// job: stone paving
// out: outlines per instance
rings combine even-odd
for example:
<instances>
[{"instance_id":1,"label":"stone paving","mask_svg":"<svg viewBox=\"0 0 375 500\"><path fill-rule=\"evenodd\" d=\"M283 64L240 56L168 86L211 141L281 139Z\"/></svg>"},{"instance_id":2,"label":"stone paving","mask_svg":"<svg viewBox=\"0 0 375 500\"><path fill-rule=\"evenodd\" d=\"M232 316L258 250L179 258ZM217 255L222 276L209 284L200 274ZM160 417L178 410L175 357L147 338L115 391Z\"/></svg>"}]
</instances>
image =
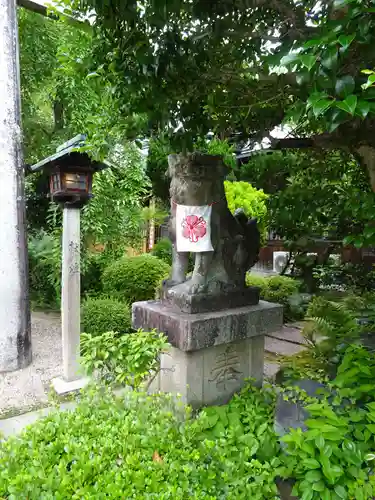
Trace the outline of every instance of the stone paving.
<instances>
[{"instance_id":1,"label":"stone paving","mask_svg":"<svg viewBox=\"0 0 375 500\"><path fill-rule=\"evenodd\" d=\"M280 364L277 360L278 357L291 355L299 353L305 349L306 341L301 332L302 324L295 324L291 325L284 325L281 330L275 332L267 336L265 340L265 355L264 372L265 378L273 380L280 368Z\"/></svg>"},{"instance_id":2,"label":"stone paving","mask_svg":"<svg viewBox=\"0 0 375 500\"><path fill-rule=\"evenodd\" d=\"M37 312L32 314L32 337L33 359L31 365L24 369L8 373L0 373L0 418L12 414L22 411L27 411L36 407L45 406L48 402L48 393L50 389L50 382L53 378L62 374L61 337L60 316L56 314L41 313Z\"/></svg>"}]
</instances>

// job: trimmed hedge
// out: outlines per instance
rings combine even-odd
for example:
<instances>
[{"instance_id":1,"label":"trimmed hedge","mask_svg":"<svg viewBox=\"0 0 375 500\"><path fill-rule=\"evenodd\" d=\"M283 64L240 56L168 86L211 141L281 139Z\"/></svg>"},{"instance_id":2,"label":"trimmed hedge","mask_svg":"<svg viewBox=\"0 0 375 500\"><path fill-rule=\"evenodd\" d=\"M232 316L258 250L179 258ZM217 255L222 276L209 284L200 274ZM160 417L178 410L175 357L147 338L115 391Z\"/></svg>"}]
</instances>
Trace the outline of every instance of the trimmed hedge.
<instances>
[{"instance_id":1,"label":"trimmed hedge","mask_svg":"<svg viewBox=\"0 0 375 500\"><path fill-rule=\"evenodd\" d=\"M148 254L134 257L124 257L108 266L103 273L102 280L104 292L110 295L129 302L132 302L155 299L155 289L162 278L169 274L170 266L163 261L154 256Z\"/></svg>"},{"instance_id":2,"label":"trimmed hedge","mask_svg":"<svg viewBox=\"0 0 375 500\"><path fill-rule=\"evenodd\" d=\"M276 276L264 277L258 276L248 273L246 277L246 282L247 286L255 286L260 288L260 298L270 302L282 304L284 307L284 315L286 319L296 319L294 308L292 308L293 297L299 294L300 282L292 278L284 276Z\"/></svg>"},{"instance_id":3,"label":"trimmed hedge","mask_svg":"<svg viewBox=\"0 0 375 500\"><path fill-rule=\"evenodd\" d=\"M111 331L122 334L131 332L131 309L129 304L114 298L88 298L83 304L81 308L81 331L94 335L100 335L106 332Z\"/></svg>"},{"instance_id":4,"label":"trimmed hedge","mask_svg":"<svg viewBox=\"0 0 375 500\"><path fill-rule=\"evenodd\" d=\"M171 266L172 264L172 245L171 241L167 238L162 238L155 244L151 252L152 255L162 260Z\"/></svg>"}]
</instances>

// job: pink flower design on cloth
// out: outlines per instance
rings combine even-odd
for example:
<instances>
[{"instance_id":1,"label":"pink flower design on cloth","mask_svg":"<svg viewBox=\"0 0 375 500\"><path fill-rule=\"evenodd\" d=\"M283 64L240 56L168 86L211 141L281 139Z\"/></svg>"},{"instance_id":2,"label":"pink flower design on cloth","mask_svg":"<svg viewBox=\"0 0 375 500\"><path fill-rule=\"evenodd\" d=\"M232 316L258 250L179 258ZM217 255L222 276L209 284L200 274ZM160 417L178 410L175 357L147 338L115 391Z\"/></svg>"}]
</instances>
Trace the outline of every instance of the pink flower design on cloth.
<instances>
[{"instance_id":1,"label":"pink flower design on cloth","mask_svg":"<svg viewBox=\"0 0 375 500\"><path fill-rule=\"evenodd\" d=\"M199 242L197 241L206 235L206 222L203 217L199 217L195 215L188 215L183 219L182 224L182 229L183 227L182 233L184 237L189 239L193 243Z\"/></svg>"}]
</instances>

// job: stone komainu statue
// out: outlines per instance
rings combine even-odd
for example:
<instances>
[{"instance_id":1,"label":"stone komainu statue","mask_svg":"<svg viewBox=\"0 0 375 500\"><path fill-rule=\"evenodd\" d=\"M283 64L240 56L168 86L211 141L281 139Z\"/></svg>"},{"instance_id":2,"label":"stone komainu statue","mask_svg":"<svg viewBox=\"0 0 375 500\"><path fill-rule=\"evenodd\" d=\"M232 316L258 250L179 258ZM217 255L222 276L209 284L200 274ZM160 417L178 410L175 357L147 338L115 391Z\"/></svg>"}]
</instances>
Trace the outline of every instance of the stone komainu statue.
<instances>
[{"instance_id":1,"label":"stone komainu statue","mask_svg":"<svg viewBox=\"0 0 375 500\"><path fill-rule=\"evenodd\" d=\"M197 153L186 155L172 155L168 158L169 166L168 173L171 178L170 192L171 204L170 234L173 246L172 272L170 280L165 282L164 289L180 296L205 294L212 295L226 295L232 292L239 292L245 290L245 279L246 273L257 261L260 248L260 235L255 219L248 219L242 210L237 210L234 216L230 212L227 205L224 188L224 181L228 171L220 156L213 156ZM185 252L178 252L176 246L176 225L176 211L177 205L192 206L200 206L211 205L211 240L214 251L196 253L194 270L190 279L186 278L189 254Z\"/></svg>"}]
</instances>

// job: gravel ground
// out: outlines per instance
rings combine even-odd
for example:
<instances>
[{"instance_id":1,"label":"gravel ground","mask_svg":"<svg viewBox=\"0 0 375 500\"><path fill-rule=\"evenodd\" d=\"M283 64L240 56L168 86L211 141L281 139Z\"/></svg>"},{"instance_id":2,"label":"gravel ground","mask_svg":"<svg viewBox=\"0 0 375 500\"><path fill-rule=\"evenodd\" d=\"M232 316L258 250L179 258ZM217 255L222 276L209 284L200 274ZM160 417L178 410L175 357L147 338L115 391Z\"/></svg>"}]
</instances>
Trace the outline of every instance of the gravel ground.
<instances>
[{"instance_id":1,"label":"gravel ground","mask_svg":"<svg viewBox=\"0 0 375 500\"><path fill-rule=\"evenodd\" d=\"M0 418L46 405L48 401L48 393L50 389L50 382L52 378L61 375L62 371L61 344L61 333L60 316L52 313L32 313L32 337L33 359L31 365L24 369L15 372L7 373L0 373Z\"/></svg>"}]
</instances>

